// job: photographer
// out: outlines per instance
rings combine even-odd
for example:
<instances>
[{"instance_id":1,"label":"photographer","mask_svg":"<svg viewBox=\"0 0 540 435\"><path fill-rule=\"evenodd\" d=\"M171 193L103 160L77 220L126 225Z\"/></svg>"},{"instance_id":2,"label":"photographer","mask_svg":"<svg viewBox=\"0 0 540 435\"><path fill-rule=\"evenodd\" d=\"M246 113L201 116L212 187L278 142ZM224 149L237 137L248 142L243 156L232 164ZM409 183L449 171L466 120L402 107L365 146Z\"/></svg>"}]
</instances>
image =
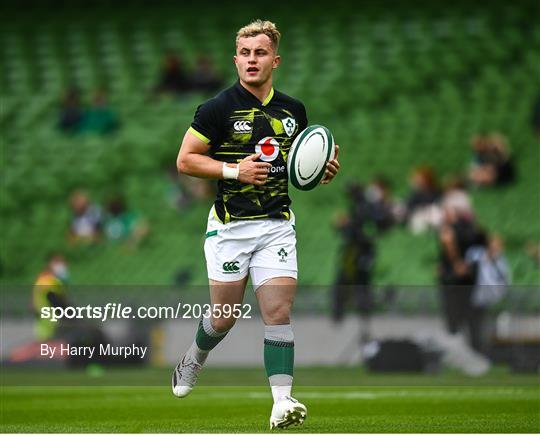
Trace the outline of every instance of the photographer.
<instances>
[{"instance_id":1,"label":"photographer","mask_svg":"<svg viewBox=\"0 0 540 435\"><path fill-rule=\"evenodd\" d=\"M355 309L367 322L374 306L371 286L372 276L376 258L376 237L393 225L395 221L388 182L382 177L378 177L365 187L357 183L349 184L346 191L350 204L349 214L337 218L336 228L343 238L338 275L333 290L333 319L340 322L343 318L346 305L351 297L355 297ZM362 340L366 340L369 334L364 330Z\"/></svg>"}]
</instances>

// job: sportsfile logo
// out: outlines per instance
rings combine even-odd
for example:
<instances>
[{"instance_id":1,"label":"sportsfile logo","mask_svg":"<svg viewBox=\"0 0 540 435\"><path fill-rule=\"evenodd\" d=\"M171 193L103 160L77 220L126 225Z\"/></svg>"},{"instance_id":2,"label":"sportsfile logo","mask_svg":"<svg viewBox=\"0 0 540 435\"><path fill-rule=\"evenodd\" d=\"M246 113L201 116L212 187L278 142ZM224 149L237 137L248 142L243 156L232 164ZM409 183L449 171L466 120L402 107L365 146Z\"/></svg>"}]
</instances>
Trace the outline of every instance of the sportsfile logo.
<instances>
[{"instance_id":1,"label":"sportsfile logo","mask_svg":"<svg viewBox=\"0 0 540 435\"><path fill-rule=\"evenodd\" d=\"M251 132L253 127L251 122L246 120L247 121L236 121L233 126L235 132L240 133L249 133Z\"/></svg>"},{"instance_id":2,"label":"sportsfile logo","mask_svg":"<svg viewBox=\"0 0 540 435\"><path fill-rule=\"evenodd\" d=\"M239 261L230 261L232 262L227 262L223 263L223 269L224 273L238 273L240 269L238 268Z\"/></svg>"}]
</instances>

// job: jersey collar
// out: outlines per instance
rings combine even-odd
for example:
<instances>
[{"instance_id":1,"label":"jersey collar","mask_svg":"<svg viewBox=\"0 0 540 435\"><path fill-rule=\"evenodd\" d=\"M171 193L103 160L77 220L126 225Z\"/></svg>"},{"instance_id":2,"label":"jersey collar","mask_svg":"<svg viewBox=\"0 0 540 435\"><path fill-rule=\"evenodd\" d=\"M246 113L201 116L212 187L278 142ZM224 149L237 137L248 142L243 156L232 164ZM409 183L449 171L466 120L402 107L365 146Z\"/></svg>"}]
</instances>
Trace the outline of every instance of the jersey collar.
<instances>
[{"instance_id":1,"label":"jersey collar","mask_svg":"<svg viewBox=\"0 0 540 435\"><path fill-rule=\"evenodd\" d=\"M267 106L273 97L274 95L274 89L272 86L268 95L264 100L262 103L262 106Z\"/></svg>"},{"instance_id":2,"label":"jersey collar","mask_svg":"<svg viewBox=\"0 0 540 435\"><path fill-rule=\"evenodd\" d=\"M263 106L267 106L270 102L272 99L274 95L274 88L272 87L268 95L264 100L262 103L258 98L245 88L241 85L240 81L238 80L236 84L237 89L243 94L252 98L256 100L259 104Z\"/></svg>"}]
</instances>

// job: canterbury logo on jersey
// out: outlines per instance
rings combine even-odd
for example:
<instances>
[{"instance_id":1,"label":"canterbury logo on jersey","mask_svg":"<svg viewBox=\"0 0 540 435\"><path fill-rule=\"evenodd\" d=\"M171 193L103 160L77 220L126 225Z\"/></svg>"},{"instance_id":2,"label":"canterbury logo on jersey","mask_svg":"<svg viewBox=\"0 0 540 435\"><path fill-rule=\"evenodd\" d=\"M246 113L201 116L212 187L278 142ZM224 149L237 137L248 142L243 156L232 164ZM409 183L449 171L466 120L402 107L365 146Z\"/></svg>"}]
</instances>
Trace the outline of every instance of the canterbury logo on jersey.
<instances>
[{"instance_id":1,"label":"canterbury logo on jersey","mask_svg":"<svg viewBox=\"0 0 540 435\"><path fill-rule=\"evenodd\" d=\"M223 271L226 273L238 273L240 269L238 268L239 261L230 261L232 262L227 262L223 263Z\"/></svg>"},{"instance_id":2,"label":"canterbury logo on jersey","mask_svg":"<svg viewBox=\"0 0 540 435\"><path fill-rule=\"evenodd\" d=\"M235 132L244 133L248 133L252 131L252 123L249 121L236 121L233 126Z\"/></svg>"}]
</instances>

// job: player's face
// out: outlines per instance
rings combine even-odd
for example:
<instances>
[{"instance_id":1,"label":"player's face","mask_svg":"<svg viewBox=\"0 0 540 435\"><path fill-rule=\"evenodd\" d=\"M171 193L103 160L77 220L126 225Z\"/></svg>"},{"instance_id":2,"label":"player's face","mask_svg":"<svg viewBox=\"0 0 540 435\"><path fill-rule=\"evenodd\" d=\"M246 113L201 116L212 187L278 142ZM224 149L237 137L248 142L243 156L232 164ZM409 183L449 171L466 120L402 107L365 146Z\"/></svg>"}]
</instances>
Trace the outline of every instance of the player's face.
<instances>
[{"instance_id":1,"label":"player's face","mask_svg":"<svg viewBox=\"0 0 540 435\"><path fill-rule=\"evenodd\" d=\"M252 86L260 86L271 79L273 69L277 68L280 62L280 56L275 53L270 39L266 34L261 34L253 37L241 37L238 42L236 54L234 60L240 80L245 83Z\"/></svg>"}]
</instances>

